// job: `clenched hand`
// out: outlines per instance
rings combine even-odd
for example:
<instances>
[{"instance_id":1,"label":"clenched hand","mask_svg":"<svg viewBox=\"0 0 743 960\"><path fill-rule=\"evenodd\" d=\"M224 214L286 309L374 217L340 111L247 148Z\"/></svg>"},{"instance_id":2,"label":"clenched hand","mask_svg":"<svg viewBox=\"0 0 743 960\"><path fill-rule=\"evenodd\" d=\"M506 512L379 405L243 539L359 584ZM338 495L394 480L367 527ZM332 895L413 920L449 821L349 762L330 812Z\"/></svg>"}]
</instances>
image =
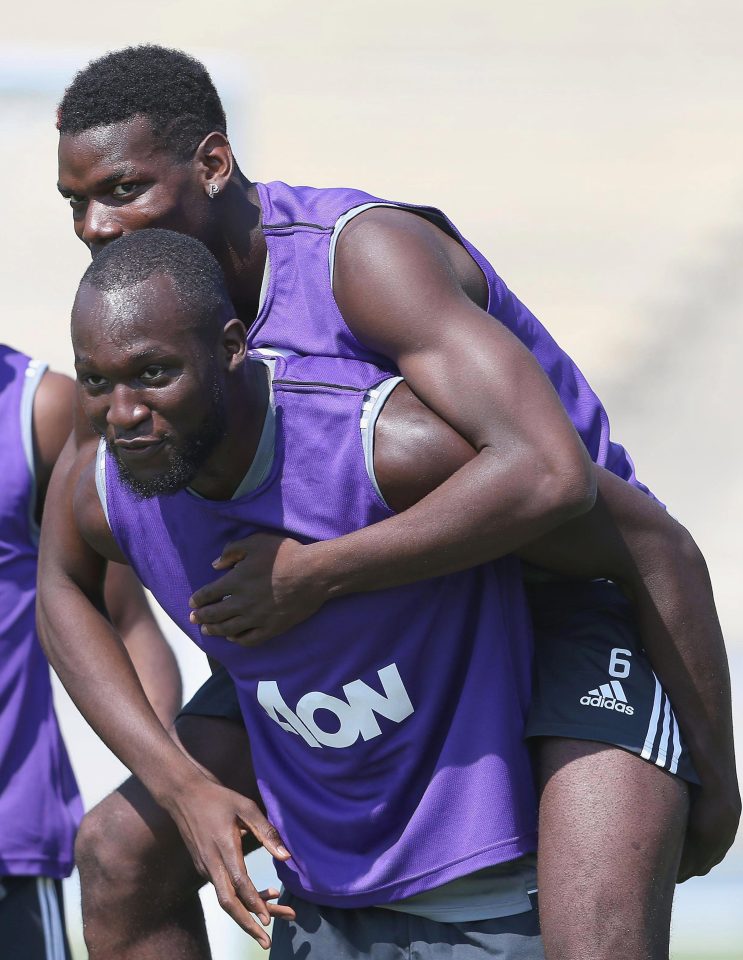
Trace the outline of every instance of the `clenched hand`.
<instances>
[{"instance_id":1,"label":"clenched hand","mask_svg":"<svg viewBox=\"0 0 743 960\"><path fill-rule=\"evenodd\" d=\"M692 788L692 793L687 832L679 871L678 880L682 882L694 876L706 874L723 859L735 838L741 814L741 801L736 785L728 789L714 791L702 788Z\"/></svg>"}]
</instances>

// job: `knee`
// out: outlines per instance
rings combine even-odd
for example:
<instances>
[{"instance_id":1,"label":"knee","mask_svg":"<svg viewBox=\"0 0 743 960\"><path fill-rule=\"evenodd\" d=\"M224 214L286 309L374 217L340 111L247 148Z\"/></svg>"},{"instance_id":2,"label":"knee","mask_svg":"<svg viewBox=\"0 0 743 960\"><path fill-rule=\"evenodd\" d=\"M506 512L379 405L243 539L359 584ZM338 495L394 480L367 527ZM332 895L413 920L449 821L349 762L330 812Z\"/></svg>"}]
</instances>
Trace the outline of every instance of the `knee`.
<instances>
[{"instance_id":1,"label":"knee","mask_svg":"<svg viewBox=\"0 0 743 960\"><path fill-rule=\"evenodd\" d=\"M117 815L107 808L107 801L102 802L84 817L76 839L75 858L79 871L83 898L89 903L107 901L119 903L124 899L137 896L144 889L147 870L145 845L147 837L138 835L144 830L137 830L138 824L126 823L126 813Z\"/></svg>"}]
</instances>

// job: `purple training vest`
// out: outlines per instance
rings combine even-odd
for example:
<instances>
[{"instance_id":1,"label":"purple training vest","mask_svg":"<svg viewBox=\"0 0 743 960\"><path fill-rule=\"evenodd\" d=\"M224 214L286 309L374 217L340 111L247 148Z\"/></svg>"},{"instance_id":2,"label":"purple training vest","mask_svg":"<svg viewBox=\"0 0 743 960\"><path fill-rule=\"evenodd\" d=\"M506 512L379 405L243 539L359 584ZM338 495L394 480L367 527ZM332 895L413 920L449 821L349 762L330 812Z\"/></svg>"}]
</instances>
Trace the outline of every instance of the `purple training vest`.
<instances>
[{"instance_id":1,"label":"purple training vest","mask_svg":"<svg viewBox=\"0 0 743 960\"><path fill-rule=\"evenodd\" d=\"M188 596L215 577L210 563L228 541L262 530L279 531L305 542L335 538L392 515L376 493L365 468L360 429L363 394L387 375L361 361L306 357L278 358L274 378L276 431L274 465L257 490L230 501L206 501L187 491L139 502L121 481L114 461L101 443L97 465L99 486L113 535L139 576L173 620L200 648L223 663L234 680L250 738L256 775L269 815L294 857L277 868L282 882L293 892L319 903L349 907L384 903L420 893L478 869L512 859L535 848L536 804L529 759L521 737L530 693L531 641L518 564L509 558L454 575L331 601L310 619L258 648L245 649L220 638L205 637L189 621Z\"/></svg>"},{"instance_id":2,"label":"purple training vest","mask_svg":"<svg viewBox=\"0 0 743 960\"><path fill-rule=\"evenodd\" d=\"M83 810L54 712L48 664L40 647L35 630L35 604L37 557L37 533L34 522L34 483L32 469L31 422L33 391L44 368L8 347L0 346L0 459L4 471L0 489L0 875L27 875L60 878L69 875L73 865L73 839Z\"/></svg>"},{"instance_id":3,"label":"purple training vest","mask_svg":"<svg viewBox=\"0 0 743 960\"><path fill-rule=\"evenodd\" d=\"M398 206L417 211L459 239L481 269L487 281L489 297L488 312L514 333L536 358L548 376L593 460L647 493L647 488L637 480L632 461L624 447L611 441L607 413L579 369L531 312L514 296L481 253L464 238L444 214L434 208L386 202L356 189L292 187L278 181L267 184L256 183L262 207L263 224L270 264L270 278L264 303L248 334L253 348L273 347L301 354L361 359L397 373L389 359L371 351L356 339L344 322L333 296L329 262L330 241L338 219L350 210L366 203Z\"/></svg>"}]
</instances>

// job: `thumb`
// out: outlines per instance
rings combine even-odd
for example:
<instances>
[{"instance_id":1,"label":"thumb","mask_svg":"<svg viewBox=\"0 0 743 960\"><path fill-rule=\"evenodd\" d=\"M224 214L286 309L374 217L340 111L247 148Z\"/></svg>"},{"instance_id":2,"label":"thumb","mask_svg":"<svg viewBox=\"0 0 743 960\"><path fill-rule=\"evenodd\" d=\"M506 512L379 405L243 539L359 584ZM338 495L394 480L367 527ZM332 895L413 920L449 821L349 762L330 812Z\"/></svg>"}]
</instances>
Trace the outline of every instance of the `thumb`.
<instances>
[{"instance_id":1,"label":"thumb","mask_svg":"<svg viewBox=\"0 0 743 960\"><path fill-rule=\"evenodd\" d=\"M249 830L267 851L276 859L284 861L291 857L290 851L286 848L278 831L266 818L255 805L251 803L240 811L239 817L245 828Z\"/></svg>"},{"instance_id":2,"label":"thumb","mask_svg":"<svg viewBox=\"0 0 743 960\"><path fill-rule=\"evenodd\" d=\"M230 568L247 556L247 540L242 540L229 543L224 547L220 556L212 562L212 567L216 570L222 570Z\"/></svg>"}]
</instances>

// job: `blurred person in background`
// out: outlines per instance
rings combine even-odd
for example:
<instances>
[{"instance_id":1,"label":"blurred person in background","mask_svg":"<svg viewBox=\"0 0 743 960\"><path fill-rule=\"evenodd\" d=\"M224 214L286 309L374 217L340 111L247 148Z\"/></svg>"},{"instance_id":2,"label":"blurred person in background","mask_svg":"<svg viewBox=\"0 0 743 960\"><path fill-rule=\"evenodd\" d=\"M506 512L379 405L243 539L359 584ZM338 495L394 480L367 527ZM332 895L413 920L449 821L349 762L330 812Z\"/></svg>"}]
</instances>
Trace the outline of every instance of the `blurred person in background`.
<instances>
[{"instance_id":1,"label":"blurred person in background","mask_svg":"<svg viewBox=\"0 0 743 960\"><path fill-rule=\"evenodd\" d=\"M35 605L39 525L52 469L71 433L73 422L74 384L68 377L49 371L45 365L5 345L0 345L0 439L3 480L0 490L0 757L0 951L4 956L34 960L62 960L70 956L65 930L61 880L72 872L74 836L82 815L82 804L54 710L48 664L39 644L35 624ZM138 582L125 567L113 564L107 587L107 607L134 661L159 717L168 723L180 704L180 679L173 655L156 627Z\"/></svg>"},{"instance_id":2,"label":"blurred person in background","mask_svg":"<svg viewBox=\"0 0 743 960\"><path fill-rule=\"evenodd\" d=\"M201 238L221 263L233 301L253 346L283 352L365 359L404 375L416 394L466 438L478 455L414 508L348 537L308 546L264 536L225 549L216 567L229 571L194 596L194 619L207 633L256 642L280 634L316 611L333 596L391 586L469 566L484 554L509 550L567 519L556 493L567 473L563 452L575 444L562 421L540 416L552 383L592 459L643 492L626 450L610 441L607 415L579 370L446 217L436 210L390 203L353 190L324 190L252 183L240 172L230 150L221 103L203 67L178 51L146 46L120 51L93 63L77 77L60 105L60 191L71 203L76 231L94 256L112 240L143 227L160 225ZM636 790L623 798L632 817L671 769L677 772L682 743L665 693L659 685L650 694L645 741L634 749L642 757L605 746L604 719L622 701L612 683L625 683L639 661L615 656L607 610L565 585L541 591L535 621L557 623L565 640L556 665L549 629L538 630L537 689L529 731L538 737L542 780L540 875L541 912L549 955L558 958L588 948L595 957L612 954L619 942L626 955L642 955L643 943L626 941L627 930L639 931L656 889L623 896L639 856L629 832L615 830L616 779ZM119 956L146 957L157 937L180 936L184 917L198 918L197 883L173 824L132 782L89 817L80 842L84 911L91 956L118 943ZM673 622L675 647L667 641L673 610L658 611L655 628L645 635L649 655L675 705L702 784L693 797L682 877L706 871L723 856L734 835L740 805L734 769L726 660L703 562L689 537L685 550L704 598L704 616L693 623ZM219 672L184 711L176 726L188 752L229 785L246 745L229 688ZM601 637L599 651L586 653L586 633ZM660 914L667 918L673 889L662 891ZM203 956L204 935L196 930L192 956ZM118 886L96 883L96 876L111 877L118 862ZM684 802L677 796L668 817L683 816ZM579 677L581 690L560 685ZM561 684L551 674L561 665Z\"/></svg>"}]
</instances>

